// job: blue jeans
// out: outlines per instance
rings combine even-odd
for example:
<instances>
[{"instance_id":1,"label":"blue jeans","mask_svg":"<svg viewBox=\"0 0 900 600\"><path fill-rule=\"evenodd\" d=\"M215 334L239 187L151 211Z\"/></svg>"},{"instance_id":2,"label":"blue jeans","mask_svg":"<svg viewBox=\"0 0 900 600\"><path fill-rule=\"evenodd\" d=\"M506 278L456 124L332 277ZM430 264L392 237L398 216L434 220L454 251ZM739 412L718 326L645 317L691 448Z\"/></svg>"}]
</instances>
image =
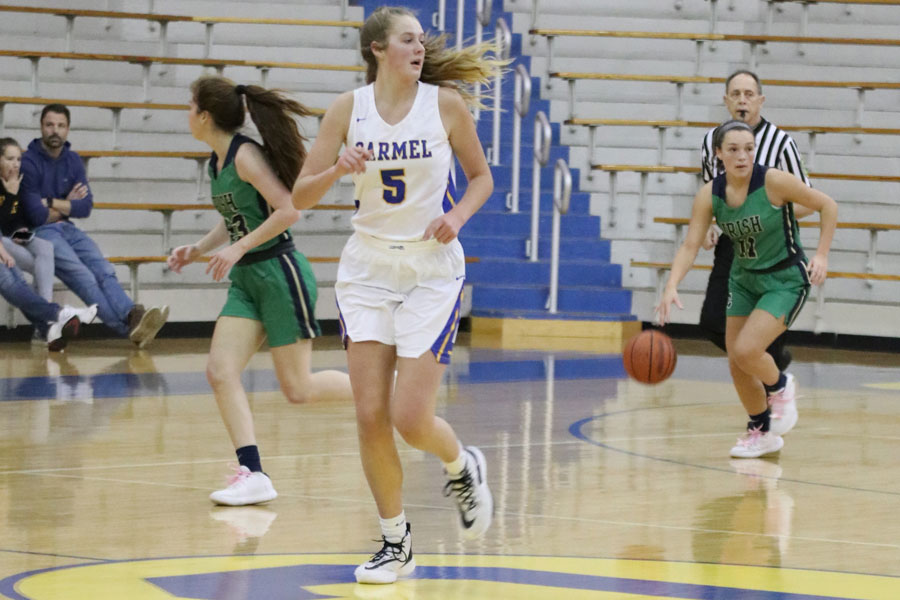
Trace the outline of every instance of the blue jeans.
<instances>
[{"instance_id":1,"label":"blue jeans","mask_svg":"<svg viewBox=\"0 0 900 600\"><path fill-rule=\"evenodd\" d=\"M87 305L98 304L98 314L103 322L121 336L126 337L129 333L127 318L129 311L134 307L134 303L126 294L117 279L114 268L106 259L94 241L85 233L67 220L41 226L36 229L36 236L49 241L54 245L55 275Z\"/></svg>"},{"instance_id":2,"label":"blue jeans","mask_svg":"<svg viewBox=\"0 0 900 600\"><path fill-rule=\"evenodd\" d=\"M48 302L36 293L32 287L27 283L21 271L16 267L10 268L0 263L0 295L12 305L20 309L25 316L31 321L42 336L46 337L49 323L57 320L60 308L58 304Z\"/></svg>"}]
</instances>

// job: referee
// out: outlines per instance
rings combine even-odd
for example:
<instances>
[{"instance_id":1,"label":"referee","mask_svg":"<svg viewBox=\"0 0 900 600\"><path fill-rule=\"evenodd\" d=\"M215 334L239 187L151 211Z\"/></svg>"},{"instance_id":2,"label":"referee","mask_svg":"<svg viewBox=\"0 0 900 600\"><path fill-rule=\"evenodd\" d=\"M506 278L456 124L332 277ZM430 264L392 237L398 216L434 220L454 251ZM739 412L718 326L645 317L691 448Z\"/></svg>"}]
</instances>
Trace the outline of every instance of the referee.
<instances>
[{"instance_id":1,"label":"referee","mask_svg":"<svg viewBox=\"0 0 900 600\"><path fill-rule=\"evenodd\" d=\"M738 70L730 75L726 81L725 105L732 118L746 122L755 132L756 153L755 160L757 164L780 169L793 174L809 186L810 183L795 142L788 134L762 117L760 111L765 100L759 79L756 74L748 70ZM714 261L701 311L700 328L713 343L725 351L726 306L728 299L728 279L734 255L732 241L726 236L719 236L719 231L714 225L710 229L703 247L708 249L715 245ZM704 137L701 150L701 171L704 182L708 182L722 172L722 166L717 159L713 147L714 127ZM784 371L791 361L791 354L784 347L786 332L772 342L767 351L773 358L780 371ZM811 213L806 207L796 206L793 211L798 219Z\"/></svg>"}]
</instances>

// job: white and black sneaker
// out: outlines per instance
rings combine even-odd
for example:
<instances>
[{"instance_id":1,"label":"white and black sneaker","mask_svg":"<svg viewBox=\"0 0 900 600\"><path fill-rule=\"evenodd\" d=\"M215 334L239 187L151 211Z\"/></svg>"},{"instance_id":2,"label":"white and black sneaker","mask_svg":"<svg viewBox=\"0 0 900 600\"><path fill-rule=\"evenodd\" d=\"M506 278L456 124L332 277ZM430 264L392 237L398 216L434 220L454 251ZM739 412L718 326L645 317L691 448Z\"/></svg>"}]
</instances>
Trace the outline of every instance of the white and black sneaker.
<instances>
[{"instance_id":1,"label":"white and black sneaker","mask_svg":"<svg viewBox=\"0 0 900 600\"><path fill-rule=\"evenodd\" d=\"M68 340L78 335L81 325L89 323L96 317L98 308L95 303L87 307L79 309L68 305L61 307L56 321L49 323L47 338L47 345L50 351L58 352L66 347Z\"/></svg>"},{"instance_id":2,"label":"white and black sneaker","mask_svg":"<svg viewBox=\"0 0 900 600\"><path fill-rule=\"evenodd\" d=\"M414 570L416 565L411 546L411 526L407 523L406 533L399 542L390 542L382 535L383 546L381 550L376 553L366 562L357 567L354 574L358 583L365 584L388 584L396 582L398 578L410 575Z\"/></svg>"},{"instance_id":3,"label":"white and black sneaker","mask_svg":"<svg viewBox=\"0 0 900 600\"><path fill-rule=\"evenodd\" d=\"M457 476L448 476L448 480L444 488L444 496L454 496L459 511L463 538L469 540L476 539L485 533L491 524L493 515L493 501L491 492L487 484L486 462L483 453L476 447L470 446L463 449L466 456L466 465L461 473Z\"/></svg>"}]
</instances>

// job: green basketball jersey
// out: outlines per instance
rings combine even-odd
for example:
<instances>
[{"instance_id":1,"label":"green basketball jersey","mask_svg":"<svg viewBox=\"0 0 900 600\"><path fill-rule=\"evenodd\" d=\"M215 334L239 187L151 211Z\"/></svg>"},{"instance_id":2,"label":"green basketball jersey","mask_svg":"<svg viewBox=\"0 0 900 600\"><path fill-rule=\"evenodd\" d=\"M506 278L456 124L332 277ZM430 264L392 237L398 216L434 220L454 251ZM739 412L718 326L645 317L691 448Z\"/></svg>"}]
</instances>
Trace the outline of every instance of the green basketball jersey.
<instances>
[{"instance_id":1,"label":"green basketball jersey","mask_svg":"<svg viewBox=\"0 0 900 600\"><path fill-rule=\"evenodd\" d=\"M251 184L239 179L234 162L234 158L240 146L245 143L257 143L250 138L237 133L232 140L220 172L216 173L218 161L216 153L212 153L209 166L209 173L211 184L211 198L215 207L223 217L232 243L237 241L258 227L269 217L273 210L263 197ZM256 247L246 254L258 252L292 240L290 232L286 231Z\"/></svg>"},{"instance_id":2,"label":"green basketball jersey","mask_svg":"<svg viewBox=\"0 0 900 600\"><path fill-rule=\"evenodd\" d=\"M735 266L752 271L766 270L781 265L788 266L804 258L797 225L791 203L787 203L781 208L773 206L768 199L765 188L765 177L768 167L754 164L746 200L737 208L728 207L725 198L726 180L724 172L713 179L712 190L713 213L718 225L734 244Z\"/></svg>"}]
</instances>

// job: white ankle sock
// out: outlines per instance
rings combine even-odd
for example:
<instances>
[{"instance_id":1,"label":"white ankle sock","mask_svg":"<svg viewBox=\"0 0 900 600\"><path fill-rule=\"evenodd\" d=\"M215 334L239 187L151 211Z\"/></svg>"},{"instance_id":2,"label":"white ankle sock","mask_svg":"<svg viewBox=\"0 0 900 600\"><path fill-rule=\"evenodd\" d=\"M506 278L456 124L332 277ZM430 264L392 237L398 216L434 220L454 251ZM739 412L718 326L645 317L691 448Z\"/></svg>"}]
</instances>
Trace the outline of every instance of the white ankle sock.
<instances>
[{"instance_id":1,"label":"white ankle sock","mask_svg":"<svg viewBox=\"0 0 900 600\"><path fill-rule=\"evenodd\" d=\"M379 519L382 533L386 540L392 543L397 543L401 541L406 532L407 524L404 510L398 516L386 519L382 518Z\"/></svg>"},{"instance_id":2,"label":"white ankle sock","mask_svg":"<svg viewBox=\"0 0 900 600\"><path fill-rule=\"evenodd\" d=\"M458 475L462 472L466 465L466 453L460 444L460 451L457 458L452 462L443 464L445 470L447 474L453 476Z\"/></svg>"}]
</instances>

